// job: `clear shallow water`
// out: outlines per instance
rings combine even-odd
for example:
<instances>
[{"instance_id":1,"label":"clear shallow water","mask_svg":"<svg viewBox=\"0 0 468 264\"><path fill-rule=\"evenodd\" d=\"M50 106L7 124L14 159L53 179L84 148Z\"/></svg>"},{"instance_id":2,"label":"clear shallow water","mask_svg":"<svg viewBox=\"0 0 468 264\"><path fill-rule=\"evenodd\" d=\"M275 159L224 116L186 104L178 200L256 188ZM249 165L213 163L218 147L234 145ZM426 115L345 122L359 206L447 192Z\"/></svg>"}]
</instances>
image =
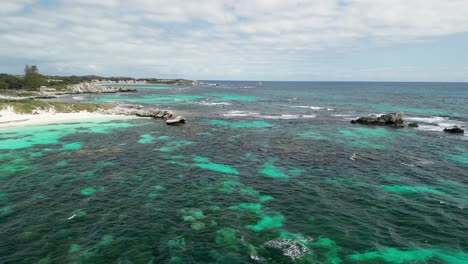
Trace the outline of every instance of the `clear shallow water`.
<instances>
[{"instance_id":1,"label":"clear shallow water","mask_svg":"<svg viewBox=\"0 0 468 264\"><path fill-rule=\"evenodd\" d=\"M435 83L285 83L225 82L218 86L172 87L144 87L138 93L79 97L80 100L107 102L122 101L163 105L187 116L190 123L177 127L166 126L162 121L148 119L110 120L0 130L0 263L293 263L468 263L468 137L441 133L443 126L451 124L468 125L468 85ZM380 113L395 110L403 110L408 120L417 120L422 126L417 129L394 129L351 125L350 119L370 113Z\"/></svg>"}]
</instances>

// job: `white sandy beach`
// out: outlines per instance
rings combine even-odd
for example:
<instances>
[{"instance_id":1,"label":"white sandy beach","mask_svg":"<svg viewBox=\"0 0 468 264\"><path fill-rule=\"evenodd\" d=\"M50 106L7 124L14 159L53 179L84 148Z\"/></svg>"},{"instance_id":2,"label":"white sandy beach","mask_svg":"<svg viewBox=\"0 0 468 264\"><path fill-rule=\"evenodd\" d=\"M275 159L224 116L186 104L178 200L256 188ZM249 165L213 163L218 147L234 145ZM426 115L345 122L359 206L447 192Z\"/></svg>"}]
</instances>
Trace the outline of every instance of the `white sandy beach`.
<instances>
[{"instance_id":1,"label":"white sandy beach","mask_svg":"<svg viewBox=\"0 0 468 264\"><path fill-rule=\"evenodd\" d=\"M71 122L81 121L110 118L115 119L122 119L135 118L131 116L111 115L98 113L94 113L82 111L83 112L65 113L57 113L53 110L47 111L38 111L34 114L21 114L15 113L12 108L0 110L0 128L21 126L40 125L56 123Z\"/></svg>"}]
</instances>

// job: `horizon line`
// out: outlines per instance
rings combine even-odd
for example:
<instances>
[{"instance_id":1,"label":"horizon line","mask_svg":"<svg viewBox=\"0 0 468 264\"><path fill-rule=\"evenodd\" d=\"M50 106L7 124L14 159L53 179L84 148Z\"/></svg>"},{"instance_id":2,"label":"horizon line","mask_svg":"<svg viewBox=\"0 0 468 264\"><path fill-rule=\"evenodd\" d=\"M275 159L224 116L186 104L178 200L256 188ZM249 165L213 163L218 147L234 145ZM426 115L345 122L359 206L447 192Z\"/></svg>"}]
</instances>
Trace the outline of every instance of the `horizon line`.
<instances>
[{"instance_id":1,"label":"horizon line","mask_svg":"<svg viewBox=\"0 0 468 264\"><path fill-rule=\"evenodd\" d=\"M183 80L206 81L234 82L343 82L366 83L467 83L468 85L468 80L464 81L427 81L413 80L409 81L399 80L271 80L249 79L194 79L179 77L171 78L167 77L163 78L159 77L144 77L122 76L101 76L93 74L78 75L74 74L68 75L42 74L46 76L57 77L68 77L75 76L80 77L91 76L95 76L105 78L121 78L144 79L151 79L174 80L180 79ZM25 74L18 74L2 72L0 74L5 74L17 76L22 76Z\"/></svg>"}]
</instances>

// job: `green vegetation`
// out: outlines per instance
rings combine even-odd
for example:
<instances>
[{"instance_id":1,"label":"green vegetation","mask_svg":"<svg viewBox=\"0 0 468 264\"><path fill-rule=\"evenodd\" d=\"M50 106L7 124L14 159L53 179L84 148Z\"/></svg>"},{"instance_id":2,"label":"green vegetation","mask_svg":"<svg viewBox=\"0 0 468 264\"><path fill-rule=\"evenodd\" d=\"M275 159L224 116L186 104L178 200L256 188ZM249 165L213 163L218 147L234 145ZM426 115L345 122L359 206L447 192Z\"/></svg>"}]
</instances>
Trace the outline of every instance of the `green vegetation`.
<instances>
[{"instance_id":1,"label":"green vegetation","mask_svg":"<svg viewBox=\"0 0 468 264\"><path fill-rule=\"evenodd\" d=\"M21 76L10 75L8 74L3 73L1 74L0 75L0 89L13 89L17 90L19 89L23 89L24 83L23 77Z\"/></svg>"},{"instance_id":2,"label":"green vegetation","mask_svg":"<svg viewBox=\"0 0 468 264\"><path fill-rule=\"evenodd\" d=\"M9 88L9 84L3 80L1 78L0 81L0 89L7 89Z\"/></svg>"},{"instance_id":3,"label":"green vegetation","mask_svg":"<svg viewBox=\"0 0 468 264\"><path fill-rule=\"evenodd\" d=\"M78 84L82 82L90 82L94 80L103 81L110 81L114 82L123 81L145 81L149 84L192 85L191 84L197 83L191 80L179 79L163 79L151 78L137 79L129 77L105 77L93 75L78 76L74 75L70 76L65 76L43 75L39 73L39 68L35 65L26 65L24 69L24 75L13 75L4 73L0 74L0 90L23 90L38 91L43 86L44 86L58 90L65 90L69 85Z\"/></svg>"},{"instance_id":4,"label":"green vegetation","mask_svg":"<svg viewBox=\"0 0 468 264\"><path fill-rule=\"evenodd\" d=\"M40 93L34 91L20 90L8 89L10 90L0 90L0 95L4 96L15 97L31 97L40 95Z\"/></svg>"},{"instance_id":5,"label":"green vegetation","mask_svg":"<svg viewBox=\"0 0 468 264\"><path fill-rule=\"evenodd\" d=\"M112 105L107 104L87 103L76 103L54 102L49 102L30 99L26 100L20 100L14 101L0 100L0 110L9 106L13 107L15 112L24 114L31 113L36 109L47 110L53 108L58 112L66 113L83 111L94 112L100 109L111 109Z\"/></svg>"},{"instance_id":6,"label":"green vegetation","mask_svg":"<svg viewBox=\"0 0 468 264\"><path fill-rule=\"evenodd\" d=\"M25 74L23 80L24 88L25 88L29 90L35 90L35 91L39 90L41 86L43 86L47 85L47 76L46 76L39 74L39 70L37 66L35 65L31 65L33 66L26 65L24 71Z\"/></svg>"}]
</instances>

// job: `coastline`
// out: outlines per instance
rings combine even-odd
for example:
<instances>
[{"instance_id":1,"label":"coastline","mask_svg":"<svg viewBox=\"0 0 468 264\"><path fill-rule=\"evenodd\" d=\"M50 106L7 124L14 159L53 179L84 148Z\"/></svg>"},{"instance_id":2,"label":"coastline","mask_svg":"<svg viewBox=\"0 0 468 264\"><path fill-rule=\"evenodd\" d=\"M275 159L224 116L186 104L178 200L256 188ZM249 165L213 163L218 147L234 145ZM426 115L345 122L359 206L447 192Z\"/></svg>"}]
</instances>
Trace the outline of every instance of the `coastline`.
<instances>
[{"instance_id":1,"label":"coastline","mask_svg":"<svg viewBox=\"0 0 468 264\"><path fill-rule=\"evenodd\" d=\"M182 116L174 114L172 111L159 109L154 107L132 104L117 104L113 105L109 104L85 103L47 102L32 99L26 100L0 101L0 128L8 127L49 124L54 123L79 121L93 119L120 119L139 118L143 117L148 118L163 119L167 125L176 125L181 123L185 123L186 119Z\"/></svg>"},{"instance_id":2,"label":"coastline","mask_svg":"<svg viewBox=\"0 0 468 264\"><path fill-rule=\"evenodd\" d=\"M92 119L124 119L139 118L136 116L117 115L83 111L78 112L64 113L60 113L53 111L38 111L33 114L24 114L16 113L12 108L0 110L0 129L3 128L19 127L20 126L44 125L58 123L74 122L79 121L84 121Z\"/></svg>"}]
</instances>

